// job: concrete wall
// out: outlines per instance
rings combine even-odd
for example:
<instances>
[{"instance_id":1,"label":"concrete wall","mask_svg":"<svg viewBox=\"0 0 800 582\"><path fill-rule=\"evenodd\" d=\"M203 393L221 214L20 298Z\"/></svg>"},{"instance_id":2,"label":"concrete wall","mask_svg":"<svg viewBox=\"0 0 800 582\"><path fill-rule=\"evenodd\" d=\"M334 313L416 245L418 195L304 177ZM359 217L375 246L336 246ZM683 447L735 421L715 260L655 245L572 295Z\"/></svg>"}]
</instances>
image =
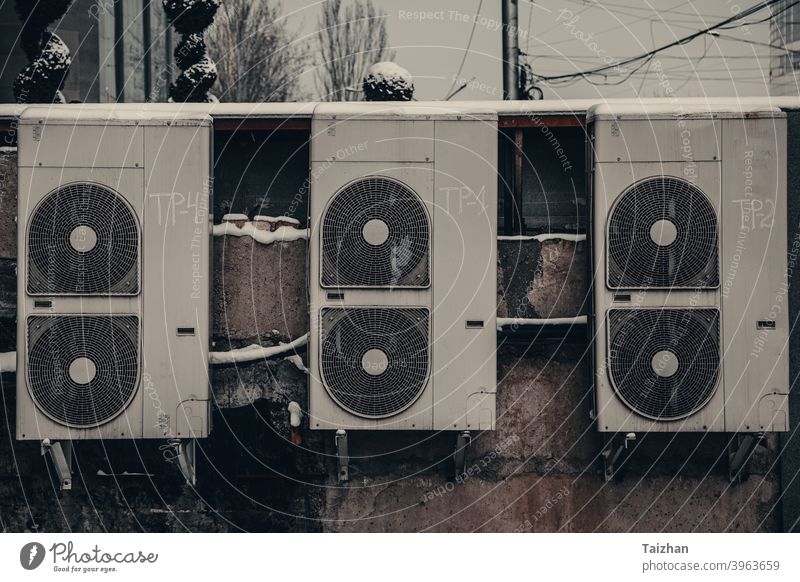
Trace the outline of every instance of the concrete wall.
<instances>
[{"instance_id":1,"label":"concrete wall","mask_svg":"<svg viewBox=\"0 0 800 582\"><path fill-rule=\"evenodd\" d=\"M499 337L498 430L476 436L467 455L467 475L455 480L450 454L455 443L453 434L415 433L350 433L351 482L343 487L336 482L333 434L301 430L302 445L292 444L285 406L292 400L307 405L306 376L293 362L283 358L214 368L213 379L217 405L212 436L200 443L197 489L185 487L168 453L152 442L81 443L76 450L77 474L72 492L58 493L36 443L14 443L14 374L1 375L0 453L0 527L8 531L474 531L780 531L781 482L777 439L773 435L755 453L750 477L734 486L727 482L727 437L719 435L655 435L639 440L614 481L605 482L599 456L604 443L591 424L592 392L587 329L579 327L554 332L549 327ZM256 342L267 345L300 337L306 330L305 241L261 245L246 237L215 238L214 350L225 350ZM498 311L502 317L562 317L584 313L587 290L586 242L525 240L500 242ZM0 267L0 345L13 349L14 156L0 156ZM282 195L267 213L287 213L293 197ZM237 190L217 187L217 206ZM275 175L261 175L263 184L274 183ZM295 183L297 175L279 178Z\"/></svg>"}]
</instances>

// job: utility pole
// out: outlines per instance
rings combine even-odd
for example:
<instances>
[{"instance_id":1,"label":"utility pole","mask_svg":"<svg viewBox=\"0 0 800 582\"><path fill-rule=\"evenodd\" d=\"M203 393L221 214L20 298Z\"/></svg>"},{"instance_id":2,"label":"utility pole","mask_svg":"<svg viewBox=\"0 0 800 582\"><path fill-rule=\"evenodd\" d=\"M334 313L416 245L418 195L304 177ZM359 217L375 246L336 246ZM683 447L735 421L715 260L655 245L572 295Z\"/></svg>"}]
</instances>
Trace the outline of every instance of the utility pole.
<instances>
[{"instance_id":1,"label":"utility pole","mask_svg":"<svg viewBox=\"0 0 800 582\"><path fill-rule=\"evenodd\" d=\"M518 24L518 0L502 0L503 40L503 85L504 99L509 100L519 99L519 81L518 77L519 69Z\"/></svg>"},{"instance_id":2,"label":"utility pole","mask_svg":"<svg viewBox=\"0 0 800 582\"><path fill-rule=\"evenodd\" d=\"M143 42L144 55L143 56L144 80L144 100L147 101L155 100L152 94L153 84L153 76L152 53L151 54L152 42L151 13L151 0L143 0L142 12Z\"/></svg>"},{"instance_id":3,"label":"utility pole","mask_svg":"<svg viewBox=\"0 0 800 582\"><path fill-rule=\"evenodd\" d=\"M523 140L523 130L518 127L511 130L502 130L506 139L502 140L503 155L504 197L505 202L504 229L509 234L517 235L524 234L526 229L522 212L522 183L523 167L522 162ZM519 58L518 35L518 0L502 0L503 40L503 91L505 100L519 100Z\"/></svg>"}]
</instances>

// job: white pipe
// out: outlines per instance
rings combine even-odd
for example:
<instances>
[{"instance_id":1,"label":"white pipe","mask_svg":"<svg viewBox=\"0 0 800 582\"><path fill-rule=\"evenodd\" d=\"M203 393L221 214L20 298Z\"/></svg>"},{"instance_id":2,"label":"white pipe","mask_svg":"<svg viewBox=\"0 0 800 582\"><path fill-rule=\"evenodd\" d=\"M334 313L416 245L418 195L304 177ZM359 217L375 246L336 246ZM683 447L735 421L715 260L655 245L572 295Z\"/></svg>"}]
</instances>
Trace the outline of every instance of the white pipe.
<instances>
[{"instance_id":1,"label":"white pipe","mask_svg":"<svg viewBox=\"0 0 800 582\"><path fill-rule=\"evenodd\" d=\"M210 352L209 359L211 364L227 364L267 359L294 350L307 344L308 338L308 332L290 343L280 343L276 346L265 347L257 344L252 344L246 347L225 352Z\"/></svg>"},{"instance_id":2,"label":"white pipe","mask_svg":"<svg viewBox=\"0 0 800 582\"><path fill-rule=\"evenodd\" d=\"M586 234L555 233L543 233L545 234L533 235L501 235L497 237L497 240L504 241L526 241L533 240L541 242L553 240L561 240L577 242L584 241L586 240Z\"/></svg>"},{"instance_id":3,"label":"white pipe","mask_svg":"<svg viewBox=\"0 0 800 582\"><path fill-rule=\"evenodd\" d=\"M303 415L300 405L297 402L293 401L288 404L287 409L289 413L290 417L290 427L297 428L301 426Z\"/></svg>"},{"instance_id":4,"label":"white pipe","mask_svg":"<svg viewBox=\"0 0 800 582\"><path fill-rule=\"evenodd\" d=\"M0 353L0 373L9 373L16 372L17 365L16 358L16 352L10 352L6 353Z\"/></svg>"}]
</instances>

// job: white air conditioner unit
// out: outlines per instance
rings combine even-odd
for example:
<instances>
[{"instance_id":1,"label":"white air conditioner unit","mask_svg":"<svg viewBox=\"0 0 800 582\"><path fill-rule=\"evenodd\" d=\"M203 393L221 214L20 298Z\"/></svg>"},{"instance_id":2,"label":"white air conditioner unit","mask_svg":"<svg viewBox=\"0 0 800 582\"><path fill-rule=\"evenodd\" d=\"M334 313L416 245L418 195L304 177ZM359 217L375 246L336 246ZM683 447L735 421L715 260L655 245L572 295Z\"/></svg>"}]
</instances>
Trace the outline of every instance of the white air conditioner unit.
<instances>
[{"instance_id":1,"label":"white air conditioner unit","mask_svg":"<svg viewBox=\"0 0 800 582\"><path fill-rule=\"evenodd\" d=\"M210 427L208 363L210 256L210 185L212 129L209 116L119 108L32 107L25 110L19 125L17 438L25 440L143 438L188 439L208 436Z\"/></svg>"},{"instance_id":2,"label":"white air conditioner unit","mask_svg":"<svg viewBox=\"0 0 800 582\"><path fill-rule=\"evenodd\" d=\"M495 113L457 111L420 105L362 104L318 105L312 121L310 216L310 426L314 429L477 430L494 429L496 376L496 249L497 119Z\"/></svg>"},{"instance_id":3,"label":"white air conditioner unit","mask_svg":"<svg viewBox=\"0 0 800 582\"><path fill-rule=\"evenodd\" d=\"M593 244L596 417L600 432L694 431L747 432L787 431L788 345L786 186L786 120L779 110L713 113L687 108L600 105L589 111L593 150L592 205Z\"/></svg>"}]
</instances>

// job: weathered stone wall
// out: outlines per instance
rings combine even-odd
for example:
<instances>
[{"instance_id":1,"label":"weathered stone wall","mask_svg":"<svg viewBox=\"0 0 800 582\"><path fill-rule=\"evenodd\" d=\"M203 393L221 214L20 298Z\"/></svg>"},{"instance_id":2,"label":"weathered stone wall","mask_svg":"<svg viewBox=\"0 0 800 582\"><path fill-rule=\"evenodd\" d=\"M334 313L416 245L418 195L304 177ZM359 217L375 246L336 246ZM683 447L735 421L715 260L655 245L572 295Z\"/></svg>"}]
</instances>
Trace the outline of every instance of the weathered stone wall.
<instances>
[{"instance_id":1,"label":"weathered stone wall","mask_svg":"<svg viewBox=\"0 0 800 582\"><path fill-rule=\"evenodd\" d=\"M286 406L292 400L307 408L306 375L292 361L280 358L214 368L213 380L216 403L212 436L200 443L197 489L185 487L168 453L153 442L88 442L77 445L74 490L58 493L36 443L14 443L14 375L2 374L0 436L0 526L7 531L421 531L776 531L782 527L776 510L781 490L774 437L756 452L750 477L740 484L728 484L726 436L718 435L653 435L639 440L614 481L605 482L599 457L604 442L593 426L590 354L584 328L577 333L552 335L545 328L499 337L497 431L476 436L467 455L467 474L455 480L450 456L455 442L453 434L350 432L351 480L345 487L336 482L333 434L301 430L302 445L292 444ZM262 245L247 237L216 237L213 323L215 351L256 343L270 345L299 337L307 331L305 241ZM500 242L498 312L503 317L547 318L583 314L588 287L586 243L561 240ZM14 266L14 156L0 156L0 265L5 265L0 282L0 333L3 349L13 349Z\"/></svg>"}]
</instances>

